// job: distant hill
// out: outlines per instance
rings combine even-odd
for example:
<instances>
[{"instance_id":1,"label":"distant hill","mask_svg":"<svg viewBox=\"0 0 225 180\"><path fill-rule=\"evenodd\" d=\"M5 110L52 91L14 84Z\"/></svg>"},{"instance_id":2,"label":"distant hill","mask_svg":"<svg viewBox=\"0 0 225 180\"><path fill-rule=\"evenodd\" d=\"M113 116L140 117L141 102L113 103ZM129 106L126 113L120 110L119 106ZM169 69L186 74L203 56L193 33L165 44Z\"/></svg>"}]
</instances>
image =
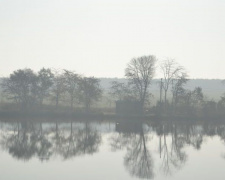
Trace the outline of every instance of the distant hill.
<instances>
[{"instance_id":1,"label":"distant hill","mask_svg":"<svg viewBox=\"0 0 225 180\"><path fill-rule=\"evenodd\" d=\"M220 99L220 98L225 92L225 86L223 83L222 85L222 80L216 79L193 79L189 80L185 87L186 88L190 90L192 90L196 87L200 87L203 89L203 93L206 95L209 100L213 99L216 100ZM114 81L123 82L127 82L127 79L121 78L100 78L101 82L101 86L102 86L104 90L109 90L111 86L111 82ZM159 85L160 79L154 79L150 88L151 93L156 97L159 97Z\"/></svg>"},{"instance_id":2,"label":"distant hill","mask_svg":"<svg viewBox=\"0 0 225 180\"><path fill-rule=\"evenodd\" d=\"M185 88L192 90L196 87L200 87L203 89L203 93L207 96L209 100L213 99L215 100L219 100L221 96L225 93L225 84L222 84L222 80L216 79L192 79L187 83ZM103 89L107 91L109 90L111 86L111 82L114 81L122 82L126 83L127 81L127 79L123 78L98 78L101 80L100 82ZM154 79L150 88L151 93L154 95L155 99L159 98L159 85L160 79ZM2 81L2 80L0 77L0 85ZM0 88L0 92L1 92L1 87ZM1 94L0 95L2 98Z\"/></svg>"}]
</instances>

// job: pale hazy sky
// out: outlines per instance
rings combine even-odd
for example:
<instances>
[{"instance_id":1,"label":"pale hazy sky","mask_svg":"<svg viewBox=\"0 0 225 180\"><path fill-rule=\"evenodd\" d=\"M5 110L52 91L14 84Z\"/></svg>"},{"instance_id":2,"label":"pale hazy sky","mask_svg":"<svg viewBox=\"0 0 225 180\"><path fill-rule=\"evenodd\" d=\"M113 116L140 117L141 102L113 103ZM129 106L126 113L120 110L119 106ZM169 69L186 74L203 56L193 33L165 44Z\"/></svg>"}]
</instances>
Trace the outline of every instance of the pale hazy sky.
<instances>
[{"instance_id":1,"label":"pale hazy sky","mask_svg":"<svg viewBox=\"0 0 225 180\"><path fill-rule=\"evenodd\" d=\"M60 68L69 69L88 76L107 77L123 77L126 64L134 57L153 54L160 60L168 58L173 58L187 69L191 78L218 78L225 79L225 0L0 0L0 76L7 76L14 70L27 67L38 71L41 67ZM160 77L159 68L156 76Z\"/></svg>"}]
</instances>

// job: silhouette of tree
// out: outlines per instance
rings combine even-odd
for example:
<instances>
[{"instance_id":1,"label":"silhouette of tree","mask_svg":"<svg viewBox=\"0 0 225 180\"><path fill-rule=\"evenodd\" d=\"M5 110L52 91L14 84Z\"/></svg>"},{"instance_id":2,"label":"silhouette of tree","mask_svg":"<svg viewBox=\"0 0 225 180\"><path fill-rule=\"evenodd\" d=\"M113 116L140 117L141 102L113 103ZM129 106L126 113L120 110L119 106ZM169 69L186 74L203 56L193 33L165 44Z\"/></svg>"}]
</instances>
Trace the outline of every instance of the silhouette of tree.
<instances>
[{"instance_id":1,"label":"silhouette of tree","mask_svg":"<svg viewBox=\"0 0 225 180\"><path fill-rule=\"evenodd\" d=\"M187 91L185 97L184 96L186 106L186 110L189 115L196 115L197 112L202 108L204 101L204 96L202 90L202 88L198 87L197 87L192 91Z\"/></svg>"},{"instance_id":2,"label":"silhouette of tree","mask_svg":"<svg viewBox=\"0 0 225 180\"><path fill-rule=\"evenodd\" d=\"M125 70L125 76L129 79L129 83L134 86L135 90L137 93L143 109L145 101L146 101L146 96L153 77L154 77L155 71L155 66L156 60L155 56L151 55L149 56L144 56L132 59L128 64L126 69Z\"/></svg>"},{"instance_id":3,"label":"silhouette of tree","mask_svg":"<svg viewBox=\"0 0 225 180\"><path fill-rule=\"evenodd\" d=\"M2 87L5 94L11 99L20 104L22 109L26 109L34 104L36 100L35 95L35 89L37 81L37 77L35 73L30 69L21 69L14 71L10 76L9 78L5 78L2 84Z\"/></svg>"},{"instance_id":4,"label":"silhouette of tree","mask_svg":"<svg viewBox=\"0 0 225 180\"><path fill-rule=\"evenodd\" d=\"M51 69L47 69L43 68L38 72L38 80L36 86L37 86L36 89L37 95L39 99L40 103L41 106L43 104L43 100L48 97L50 92L50 88L52 87L54 78L54 74L52 73Z\"/></svg>"},{"instance_id":5,"label":"silhouette of tree","mask_svg":"<svg viewBox=\"0 0 225 180\"><path fill-rule=\"evenodd\" d=\"M167 99L167 93L173 80L176 79L178 78L176 77L181 77L180 73L181 74L183 74L184 67L183 69L183 67L178 65L174 60L168 59L166 60L162 63L160 67L161 67L161 70L163 74L163 81L164 97L164 101L165 107L166 109Z\"/></svg>"},{"instance_id":6,"label":"silhouette of tree","mask_svg":"<svg viewBox=\"0 0 225 180\"><path fill-rule=\"evenodd\" d=\"M71 71L65 70L64 69L65 82L66 90L69 95L70 100L70 104L71 108L72 109L74 105L74 102L75 98L78 98L78 87L80 78L79 75Z\"/></svg>"},{"instance_id":7,"label":"silhouette of tree","mask_svg":"<svg viewBox=\"0 0 225 180\"><path fill-rule=\"evenodd\" d=\"M80 82L79 87L80 96L79 97L81 102L84 104L86 112L89 112L91 104L95 101L97 101L101 98L102 94L102 89L100 87L100 80L96 78L92 77L83 77L85 78L81 78Z\"/></svg>"},{"instance_id":8,"label":"silhouette of tree","mask_svg":"<svg viewBox=\"0 0 225 180\"><path fill-rule=\"evenodd\" d=\"M53 85L52 90L52 95L54 102L55 100L56 106L57 108L59 103L62 100L63 96L64 95L66 91L66 87L65 82L66 84L65 77L60 71L55 70L54 75Z\"/></svg>"}]
</instances>

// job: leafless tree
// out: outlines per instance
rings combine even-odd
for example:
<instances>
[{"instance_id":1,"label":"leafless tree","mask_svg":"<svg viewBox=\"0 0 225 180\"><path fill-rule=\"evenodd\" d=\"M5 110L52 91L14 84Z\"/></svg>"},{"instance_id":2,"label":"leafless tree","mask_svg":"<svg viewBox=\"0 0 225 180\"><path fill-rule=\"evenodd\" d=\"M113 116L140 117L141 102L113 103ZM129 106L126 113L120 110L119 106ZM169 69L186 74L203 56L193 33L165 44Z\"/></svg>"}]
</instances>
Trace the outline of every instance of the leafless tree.
<instances>
[{"instance_id":1,"label":"leafless tree","mask_svg":"<svg viewBox=\"0 0 225 180\"><path fill-rule=\"evenodd\" d=\"M155 69L156 57L152 55L148 55L150 56L144 56L136 58L133 58L128 64L126 69L125 70L125 75L129 80L130 84L132 84L136 90L138 94L139 98L140 103L141 101L142 109L146 100L146 96L148 92L148 90L155 73Z\"/></svg>"},{"instance_id":2,"label":"leafless tree","mask_svg":"<svg viewBox=\"0 0 225 180\"><path fill-rule=\"evenodd\" d=\"M177 79L182 72L183 74L184 69L183 67L179 65L172 59L168 59L163 62L162 63L160 67L163 74L163 81L164 97L164 102L166 107L167 99L167 94L170 87L174 79Z\"/></svg>"}]
</instances>

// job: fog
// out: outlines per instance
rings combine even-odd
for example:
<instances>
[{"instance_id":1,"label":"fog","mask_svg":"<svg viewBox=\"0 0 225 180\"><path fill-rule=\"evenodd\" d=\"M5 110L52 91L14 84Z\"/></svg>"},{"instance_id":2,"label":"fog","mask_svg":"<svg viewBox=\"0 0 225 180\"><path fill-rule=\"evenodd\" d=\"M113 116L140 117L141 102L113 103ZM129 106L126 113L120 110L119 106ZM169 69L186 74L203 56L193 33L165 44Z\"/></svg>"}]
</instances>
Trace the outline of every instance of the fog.
<instances>
[{"instance_id":1,"label":"fog","mask_svg":"<svg viewBox=\"0 0 225 180\"><path fill-rule=\"evenodd\" d=\"M224 49L225 45L225 1L219 0L85 0L32 0L0 0L0 160L0 180L26 179L59 180L63 179L100 180L135 180L148 179L163 180L216 179L221 180L225 179L224 169L225 161L225 53Z\"/></svg>"},{"instance_id":2,"label":"fog","mask_svg":"<svg viewBox=\"0 0 225 180\"><path fill-rule=\"evenodd\" d=\"M195 0L184 1L174 0L170 1L166 0L110 0L106 1L100 0L69 1L71 0L61 1L46 0L44 1L29 1L25 0L17 1L10 1L2 0L0 6L0 57L1 61L0 76L8 76L14 69L30 68L36 71L43 67L68 69L69 70L75 70L79 73L89 76L104 77L118 77L122 78L124 74L123 70L130 59L144 55L153 54L161 61L167 58L173 58L187 68L191 78L205 78L224 79L224 62L225 54L223 48L225 45L224 1L220 0ZM157 78L161 78L160 72L157 72Z\"/></svg>"}]
</instances>

